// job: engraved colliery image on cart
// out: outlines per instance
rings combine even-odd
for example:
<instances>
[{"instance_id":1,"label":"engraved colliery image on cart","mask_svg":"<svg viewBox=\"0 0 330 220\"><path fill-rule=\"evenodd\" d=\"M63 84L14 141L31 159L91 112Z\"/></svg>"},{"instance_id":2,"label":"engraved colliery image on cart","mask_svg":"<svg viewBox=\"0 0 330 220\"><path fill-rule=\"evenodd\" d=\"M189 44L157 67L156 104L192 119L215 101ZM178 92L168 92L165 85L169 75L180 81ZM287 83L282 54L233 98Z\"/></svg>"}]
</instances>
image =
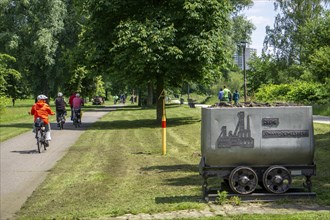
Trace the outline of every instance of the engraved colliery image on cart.
<instances>
[{"instance_id":1,"label":"engraved colliery image on cart","mask_svg":"<svg viewBox=\"0 0 330 220\"><path fill-rule=\"evenodd\" d=\"M240 113L239 111L237 115L238 119L238 122L234 131L235 132L229 131L227 135L227 126L222 126L220 135L219 136L216 143L216 146L220 148L225 147L233 147L237 146L242 147L254 147L254 140L251 136L250 123L250 119L248 115L247 118L247 126L245 129L245 114L242 110Z\"/></svg>"}]
</instances>

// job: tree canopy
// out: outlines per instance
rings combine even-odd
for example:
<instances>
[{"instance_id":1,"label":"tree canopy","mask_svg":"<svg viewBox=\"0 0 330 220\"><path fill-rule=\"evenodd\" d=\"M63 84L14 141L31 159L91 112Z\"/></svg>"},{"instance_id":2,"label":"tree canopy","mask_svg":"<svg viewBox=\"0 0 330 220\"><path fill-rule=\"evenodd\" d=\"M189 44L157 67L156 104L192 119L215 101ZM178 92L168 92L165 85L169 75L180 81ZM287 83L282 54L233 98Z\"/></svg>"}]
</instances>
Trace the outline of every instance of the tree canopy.
<instances>
[{"instance_id":1,"label":"tree canopy","mask_svg":"<svg viewBox=\"0 0 330 220\"><path fill-rule=\"evenodd\" d=\"M0 17L1 19L0 28L1 32L0 37L0 51L7 53L16 58L17 62L16 68L19 70L31 89L30 92L35 95L42 93L49 94L56 94L58 89L61 88L60 82L67 79L64 69L63 60L65 50L75 44L77 31L73 27L75 26L71 19L70 14L72 10L72 1L54 0L37 1L35 0L29 1L7 0L1 2L0 6L1 13Z\"/></svg>"},{"instance_id":2,"label":"tree canopy","mask_svg":"<svg viewBox=\"0 0 330 220\"><path fill-rule=\"evenodd\" d=\"M243 40L249 42L254 25L238 12L254 3L250 0L163 0L55 0L35 1L5 0L0 2L0 51L2 55L2 67L19 72L22 76L20 84L12 74L5 76L0 85L4 94L13 98L18 97L13 91L35 95L43 93L53 96L59 91L69 93L77 91L89 97L110 91L117 95L133 91L137 92L148 91L150 104L165 89L175 91L188 84L204 89L222 79L229 80L232 76L239 85L238 69L233 66L233 54L238 49L237 44ZM267 84L287 84L309 82L324 86L329 93L330 28L329 0L288 1L276 0L273 7L278 13L273 26L267 27L262 57L257 57L249 64L248 79L249 93L252 95ZM162 98L157 102L157 119L161 118Z\"/></svg>"},{"instance_id":3,"label":"tree canopy","mask_svg":"<svg viewBox=\"0 0 330 220\"><path fill-rule=\"evenodd\" d=\"M158 0L141 1L137 0L115 1L101 1L94 0L83 3L89 17L85 34L85 42L89 43L93 59L103 71L107 71L109 75L119 81L129 83L147 85L147 84L156 85L156 95L159 96L163 89L169 86L179 86L186 82L193 81L205 82L212 81L220 75L222 69L227 69L231 61L235 44L231 37L233 20L231 16L236 9L252 2L250 1L240 1L234 6L231 1L203 0L196 1L188 0L179 0L166 1ZM161 99L158 103L157 119L161 118Z\"/></svg>"}]
</instances>

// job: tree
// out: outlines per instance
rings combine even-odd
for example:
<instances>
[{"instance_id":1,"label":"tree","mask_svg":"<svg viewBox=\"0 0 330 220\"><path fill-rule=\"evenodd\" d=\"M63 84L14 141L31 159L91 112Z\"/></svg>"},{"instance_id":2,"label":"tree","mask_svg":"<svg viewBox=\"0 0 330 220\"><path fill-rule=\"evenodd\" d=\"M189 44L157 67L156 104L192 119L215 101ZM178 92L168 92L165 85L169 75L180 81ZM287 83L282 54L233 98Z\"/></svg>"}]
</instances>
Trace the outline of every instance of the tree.
<instances>
[{"instance_id":1,"label":"tree","mask_svg":"<svg viewBox=\"0 0 330 220\"><path fill-rule=\"evenodd\" d=\"M302 33L302 30L309 21L314 19L318 19L322 14L323 8L321 3L328 1L316 0L304 0L306 1L296 0L289 1L283 0L276 0L274 4L276 10L280 9L280 13L276 16L273 28L266 26L266 37L264 41L264 51L270 50L273 53L277 60L284 60L286 65L290 65L296 63L300 63L304 62L307 58L307 54L305 52L305 37Z\"/></svg>"},{"instance_id":2,"label":"tree","mask_svg":"<svg viewBox=\"0 0 330 220\"><path fill-rule=\"evenodd\" d=\"M323 6L330 1L312 0L303 1L295 0L291 1L277 0L275 3L275 9L281 9L275 20L274 28L267 27L262 56L259 58L256 57L249 65L251 68L248 74L254 93L259 88L268 89L262 85L269 84L279 84L284 83L288 84L295 83L301 80L319 85L321 82L330 92L330 86L328 86L329 78L330 31L329 27L330 23L330 11Z\"/></svg>"},{"instance_id":3,"label":"tree","mask_svg":"<svg viewBox=\"0 0 330 220\"><path fill-rule=\"evenodd\" d=\"M67 64L63 58L68 48L73 47L77 38L79 30L75 21L73 0L51 0L39 1L35 0L27 1L11 0L1 1L1 18L0 27L1 31L0 40L0 50L17 58L17 68L28 82L34 95L42 93L53 95L57 92L60 82L66 81L69 74L62 74L67 72Z\"/></svg>"},{"instance_id":4,"label":"tree","mask_svg":"<svg viewBox=\"0 0 330 220\"><path fill-rule=\"evenodd\" d=\"M308 67L312 74L312 77L307 79L313 79L311 80L323 83L326 83L330 76L330 46L325 46L327 47L322 47L316 50L315 51L309 58L309 65Z\"/></svg>"},{"instance_id":5,"label":"tree","mask_svg":"<svg viewBox=\"0 0 330 220\"><path fill-rule=\"evenodd\" d=\"M16 70L12 68L11 67L11 63L16 62L16 59L6 54L1 54L0 52L0 96L6 96L12 98L13 102L13 106L15 102L16 101L14 100L21 96L21 92L20 88L21 88L19 80L21 79L21 74Z\"/></svg>"},{"instance_id":6,"label":"tree","mask_svg":"<svg viewBox=\"0 0 330 220\"><path fill-rule=\"evenodd\" d=\"M234 8L231 2L218 0L180 1L174 0L170 1L154 0L145 1L140 0L112 1L93 1L84 2L90 18L84 40L89 43L94 60L101 69L111 74L122 82L132 82L136 84L155 85L157 98L164 88L171 86L180 86L183 82L196 81L212 81L219 76L221 69L226 67L226 65L231 58L231 52L232 42L228 34L231 30L231 14ZM157 101L157 119L161 120L162 108L162 99ZM252 1L239 1L241 5Z\"/></svg>"},{"instance_id":7,"label":"tree","mask_svg":"<svg viewBox=\"0 0 330 220\"><path fill-rule=\"evenodd\" d=\"M304 47L307 55L307 59L304 65L308 71L302 77L306 80L310 81L310 80L322 83L326 83L327 79L329 79L330 73L330 28L330 10L326 10L324 14L318 18L308 21L301 31L304 36ZM306 75L309 74L309 76Z\"/></svg>"}]
</instances>

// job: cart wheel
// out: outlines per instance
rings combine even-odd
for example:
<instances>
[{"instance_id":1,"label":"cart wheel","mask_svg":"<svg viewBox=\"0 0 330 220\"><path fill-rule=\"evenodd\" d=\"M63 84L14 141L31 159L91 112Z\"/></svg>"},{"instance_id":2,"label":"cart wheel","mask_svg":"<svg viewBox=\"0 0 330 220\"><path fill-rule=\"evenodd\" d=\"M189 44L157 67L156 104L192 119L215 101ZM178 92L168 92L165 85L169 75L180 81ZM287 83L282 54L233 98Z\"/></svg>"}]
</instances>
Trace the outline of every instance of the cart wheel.
<instances>
[{"instance_id":1,"label":"cart wheel","mask_svg":"<svg viewBox=\"0 0 330 220\"><path fill-rule=\"evenodd\" d=\"M229 185L232 190L237 193L242 194L249 194L253 192L256 188L258 184L258 179L257 175L254 170L248 167L236 167L231 173L229 177Z\"/></svg>"},{"instance_id":2,"label":"cart wheel","mask_svg":"<svg viewBox=\"0 0 330 220\"><path fill-rule=\"evenodd\" d=\"M290 187L292 180L290 172L284 167L280 166L273 166L268 168L265 172L263 176L263 184L267 191L278 194L283 193L285 193Z\"/></svg>"}]
</instances>

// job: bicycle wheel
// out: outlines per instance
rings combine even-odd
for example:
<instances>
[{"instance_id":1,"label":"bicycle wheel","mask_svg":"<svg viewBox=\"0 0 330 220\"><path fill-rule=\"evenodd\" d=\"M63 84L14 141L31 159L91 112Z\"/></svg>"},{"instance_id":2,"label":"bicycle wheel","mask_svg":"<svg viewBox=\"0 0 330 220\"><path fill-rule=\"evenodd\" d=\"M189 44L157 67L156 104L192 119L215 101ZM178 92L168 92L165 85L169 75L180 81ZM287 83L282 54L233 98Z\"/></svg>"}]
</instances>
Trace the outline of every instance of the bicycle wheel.
<instances>
[{"instance_id":1,"label":"bicycle wheel","mask_svg":"<svg viewBox=\"0 0 330 220\"><path fill-rule=\"evenodd\" d=\"M46 150L47 145L46 136L46 132L44 131L41 133L42 137L42 142L41 142L43 146L44 150Z\"/></svg>"},{"instance_id":2,"label":"bicycle wheel","mask_svg":"<svg viewBox=\"0 0 330 220\"><path fill-rule=\"evenodd\" d=\"M63 120L61 118L60 125L60 130L64 129L63 128L63 124L64 126Z\"/></svg>"},{"instance_id":3,"label":"bicycle wheel","mask_svg":"<svg viewBox=\"0 0 330 220\"><path fill-rule=\"evenodd\" d=\"M65 119L65 117L62 113L59 119L60 129L61 131L64 127Z\"/></svg>"},{"instance_id":4,"label":"bicycle wheel","mask_svg":"<svg viewBox=\"0 0 330 220\"><path fill-rule=\"evenodd\" d=\"M48 150L45 148L48 147L48 146L47 142L49 142L45 140L43 143L43 146L44 150Z\"/></svg>"},{"instance_id":5,"label":"bicycle wheel","mask_svg":"<svg viewBox=\"0 0 330 220\"><path fill-rule=\"evenodd\" d=\"M40 131L38 130L36 130L37 134L36 132L37 147L38 153L41 153L41 146Z\"/></svg>"},{"instance_id":6,"label":"bicycle wheel","mask_svg":"<svg viewBox=\"0 0 330 220\"><path fill-rule=\"evenodd\" d=\"M73 123L76 128L78 127L78 123L77 118L74 118Z\"/></svg>"}]
</instances>

